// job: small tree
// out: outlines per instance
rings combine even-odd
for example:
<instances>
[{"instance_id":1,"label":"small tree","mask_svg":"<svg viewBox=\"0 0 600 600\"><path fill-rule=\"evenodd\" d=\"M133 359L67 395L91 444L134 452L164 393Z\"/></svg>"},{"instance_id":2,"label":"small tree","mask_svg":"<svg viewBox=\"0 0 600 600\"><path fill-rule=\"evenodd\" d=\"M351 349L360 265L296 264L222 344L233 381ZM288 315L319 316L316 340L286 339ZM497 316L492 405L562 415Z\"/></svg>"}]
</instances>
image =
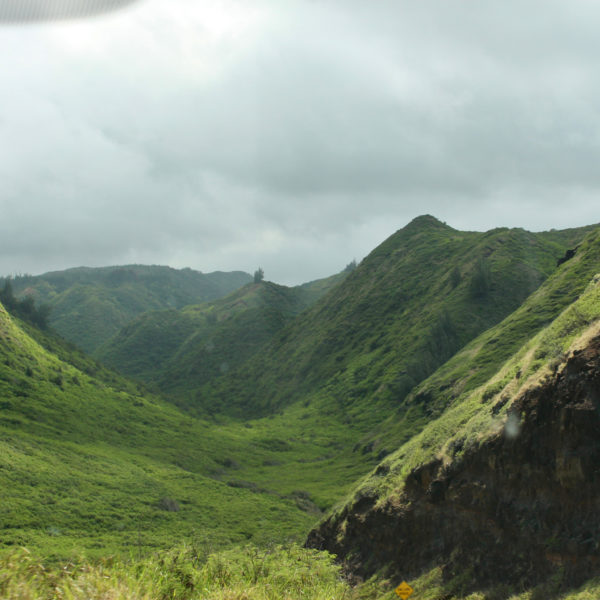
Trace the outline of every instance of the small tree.
<instances>
[{"instance_id":1,"label":"small tree","mask_svg":"<svg viewBox=\"0 0 600 600\"><path fill-rule=\"evenodd\" d=\"M8 311L13 310L17 305L17 301L14 295L11 281L11 277L7 277L4 282L4 286L2 290L0 290L0 301Z\"/></svg>"},{"instance_id":2,"label":"small tree","mask_svg":"<svg viewBox=\"0 0 600 600\"><path fill-rule=\"evenodd\" d=\"M344 272L350 272L354 271L357 267L357 264L356 259L354 259L349 263L347 264L344 270Z\"/></svg>"},{"instance_id":3,"label":"small tree","mask_svg":"<svg viewBox=\"0 0 600 600\"><path fill-rule=\"evenodd\" d=\"M258 283L264 280L264 271L260 266L254 273L254 283Z\"/></svg>"},{"instance_id":4,"label":"small tree","mask_svg":"<svg viewBox=\"0 0 600 600\"><path fill-rule=\"evenodd\" d=\"M51 311L51 307L47 304L41 304L37 309L32 318L32 322L40 328L43 329L48 329L48 319Z\"/></svg>"},{"instance_id":5,"label":"small tree","mask_svg":"<svg viewBox=\"0 0 600 600\"><path fill-rule=\"evenodd\" d=\"M50 312L50 306L46 305L36 306L33 298L30 294L19 300L14 294L10 276L4 280L4 286L0 291L0 301L7 311L14 316L27 321L37 326L42 329L48 328L48 319Z\"/></svg>"}]
</instances>

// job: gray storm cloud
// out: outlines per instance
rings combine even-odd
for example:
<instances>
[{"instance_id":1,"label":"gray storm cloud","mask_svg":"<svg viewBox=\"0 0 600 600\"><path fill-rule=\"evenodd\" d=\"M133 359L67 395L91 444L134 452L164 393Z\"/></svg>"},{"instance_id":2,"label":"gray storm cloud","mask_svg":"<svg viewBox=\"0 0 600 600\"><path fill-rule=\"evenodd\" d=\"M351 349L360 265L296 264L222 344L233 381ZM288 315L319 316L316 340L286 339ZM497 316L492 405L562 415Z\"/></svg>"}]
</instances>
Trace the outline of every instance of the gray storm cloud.
<instances>
[{"instance_id":1,"label":"gray storm cloud","mask_svg":"<svg viewBox=\"0 0 600 600\"><path fill-rule=\"evenodd\" d=\"M0 119L0 176L4 184L0 197L0 272L38 271L80 264L157 262L203 269L253 269L262 264L269 279L295 283L332 273L364 254L416 215L429 212L459 228L484 229L504 225L540 229L581 225L597 221L600 82L596 75L600 44L596 34L600 8L583 0L568 3L525 1L516 9L503 2L468 3L451 0L432 2L287 1L282 3L147 1L101 19L41 27L5 29L0 39L3 109Z\"/></svg>"}]
</instances>

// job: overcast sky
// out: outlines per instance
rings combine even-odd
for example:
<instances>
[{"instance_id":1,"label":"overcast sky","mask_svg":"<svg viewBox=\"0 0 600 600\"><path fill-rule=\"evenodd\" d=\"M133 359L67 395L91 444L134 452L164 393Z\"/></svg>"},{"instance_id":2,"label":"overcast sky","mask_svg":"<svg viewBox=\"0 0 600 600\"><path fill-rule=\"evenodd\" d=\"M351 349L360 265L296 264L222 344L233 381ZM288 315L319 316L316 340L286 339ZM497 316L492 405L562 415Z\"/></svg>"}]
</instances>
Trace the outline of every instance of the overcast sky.
<instances>
[{"instance_id":1,"label":"overcast sky","mask_svg":"<svg viewBox=\"0 0 600 600\"><path fill-rule=\"evenodd\" d=\"M298 283L337 272L354 258L359 259L418 214L430 213L459 229L484 230L498 226L521 226L534 231L600 222L600 4L589 0L485 0L141 0L117 12L90 19L30 25L0 24L0 274L43 272L72 266L147 263L196 268L203 271L264 268L267 279L282 283Z\"/></svg>"}]
</instances>

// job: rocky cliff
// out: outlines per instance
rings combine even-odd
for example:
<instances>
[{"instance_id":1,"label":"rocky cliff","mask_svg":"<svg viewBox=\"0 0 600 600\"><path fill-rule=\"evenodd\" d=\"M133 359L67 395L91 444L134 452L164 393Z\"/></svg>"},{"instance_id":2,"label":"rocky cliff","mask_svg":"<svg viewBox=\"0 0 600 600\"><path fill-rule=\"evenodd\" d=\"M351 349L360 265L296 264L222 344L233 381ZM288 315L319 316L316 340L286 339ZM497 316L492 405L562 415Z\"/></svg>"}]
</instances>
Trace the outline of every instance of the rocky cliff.
<instances>
[{"instance_id":1,"label":"rocky cliff","mask_svg":"<svg viewBox=\"0 0 600 600\"><path fill-rule=\"evenodd\" d=\"M411 579L436 566L441 566L446 579L467 572L474 586L503 582L513 586L531 586L557 573L565 583L575 584L600 572L600 337L597 333L581 348L570 353L541 384L522 393L512 401L504 427L484 439L477 447L466 449L456 448L455 458L445 464L438 459L413 470L405 481L403 490L381 504L375 496L363 495L310 533L307 546L328 549L339 556L349 573L359 577L366 577L382 569L390 576Z\"/></svg>"}]
</instances>

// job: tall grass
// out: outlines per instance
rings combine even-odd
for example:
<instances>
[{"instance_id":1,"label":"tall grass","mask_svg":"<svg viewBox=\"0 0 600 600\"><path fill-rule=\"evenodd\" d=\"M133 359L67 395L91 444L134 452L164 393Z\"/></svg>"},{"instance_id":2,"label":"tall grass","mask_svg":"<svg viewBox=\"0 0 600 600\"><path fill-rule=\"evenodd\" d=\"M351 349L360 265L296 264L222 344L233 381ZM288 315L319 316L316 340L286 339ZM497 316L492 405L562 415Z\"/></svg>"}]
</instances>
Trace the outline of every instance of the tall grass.
<instances>
[{"instance_id":1,"label":"tall grass","mask_svg":"<svg viewBox=\"0 0 600 600\"><path fill-rule=\"evenodd\" d=\"M142 560L105 559L94 563L84 561L52 566L45 565L24 548L0 558L0 599L5 600L252 600L307 600L351 600L360 596L358 590L352 588L341 578L339 568L333 562L333 557L327 553L304 549L294 546L262 549L253 545L222 552L209 554L190 547L171 551Z\"/></svg>"},{"instance_id":2,"label":"tall grass","mask_svg":"<svg viewBox=\"0 0 600 600\"><path fill-rule=\"evenodd\" d=\"M304 549L297 546L265 548L248 546L211 554L202 548L186 547L140 560L106 559L94 562L82 560L61 564L46 565L24 548L0 557L0 600L393 600L397 597L390 582L378 578L352 588L341 576L340 570L329 553ZM493 598L504 598L508 600L540 600L547 598L558 600L596 600L600 593L599 579L589 581L576 590L561 590L557 582L548 581L533 589L512 596L508 588L483 590L466 596L456 591L452 581L444 581L439 567L411 582L416 591L410 600L489 600Z\"/></svg>"}]
</instances>

